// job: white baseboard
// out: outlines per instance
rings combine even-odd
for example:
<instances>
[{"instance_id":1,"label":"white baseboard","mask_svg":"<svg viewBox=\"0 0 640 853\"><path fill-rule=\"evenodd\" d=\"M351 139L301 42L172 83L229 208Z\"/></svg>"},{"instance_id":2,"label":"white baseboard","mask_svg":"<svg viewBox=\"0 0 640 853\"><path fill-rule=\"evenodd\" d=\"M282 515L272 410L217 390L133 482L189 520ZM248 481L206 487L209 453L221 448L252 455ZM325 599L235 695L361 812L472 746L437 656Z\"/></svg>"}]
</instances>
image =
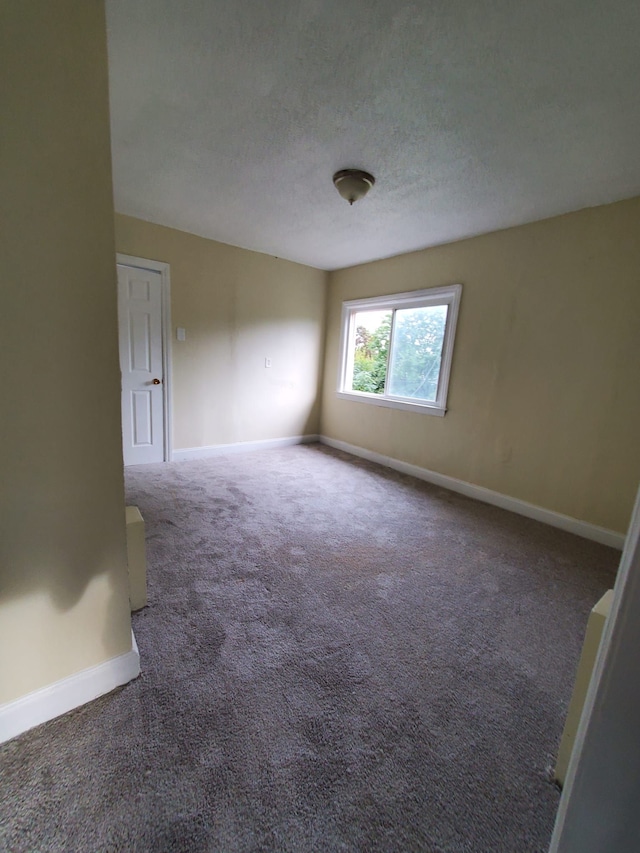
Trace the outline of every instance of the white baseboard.
<instances>
[{"instance_id":1,"label":"white baseboard","mask_svg":"<svg viewBox=\"0 0 640 853\"><path fill-rule=\"evenodd\" d=\"M366 449L324 436L320 436L320 442L329 446L393 469L444 488L547 524L585 538L620 550L624 548L625 535L615 531L585 522L503 494L486 488L401 461Z\"/></svg>"},{"instance_id":2,"label":"white baseboard","mask_svg":"<svg viewBox=\"0 0 640 853\"><path fill-rule=\"evenodd\" d=\"M207 458L234 453L277 448L308 443L314 443L319 441L319 435L304 435L274 439L233 443L173 450L172 461L182 461Z\"/></svg>"},{"instance_id":3,"label":"white baseboard","mask_svg":"<svg viewBox=\"0 0 640 853\"><path fill-rule=\"evenodd\" d=\"M140 662L138 648L132 631L132 647L129 652L77 673L6 704L0 706L0 744L11 739L42 723L49 721L109 692L137 677L140 672Z\"/></svg>"}]
</instances>

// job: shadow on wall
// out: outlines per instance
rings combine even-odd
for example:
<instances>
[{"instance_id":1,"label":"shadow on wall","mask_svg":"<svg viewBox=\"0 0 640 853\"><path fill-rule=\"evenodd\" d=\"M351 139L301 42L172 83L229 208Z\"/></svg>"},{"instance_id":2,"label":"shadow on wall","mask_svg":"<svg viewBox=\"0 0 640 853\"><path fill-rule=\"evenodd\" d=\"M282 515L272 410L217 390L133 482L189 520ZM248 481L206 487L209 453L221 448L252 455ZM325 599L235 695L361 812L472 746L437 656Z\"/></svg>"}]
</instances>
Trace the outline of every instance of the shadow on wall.
<instances>
[{"instance_id":1,"label":"shadow on wall","mask_svg":"<svg viewBox=\"0 0 640 853\"><path fill-rule=\"evenodd\" d=\"M318 426L318 420L316 416L313 411L311 411L305 422L303 430L300 434L304 436L315 435L317 434ZM314 410L317 408L314 406Z\"/></svg>"},{"instance_id":2,"label":"shadow on wall","mask_svg":"<svg viewBox=\"0 0 640 853\"><path fill-rule=\"evenodd\" d=\"M66 488L59 491L39 491L36 495L20 494L20 485L11 495L3 511L3 530L0 536L0 562L2 569L0 580L0 602L41 590L47 592L57 609L63 612L73 608L83 596L92 580L99 575L123 567L125 549L124 496L120 500L122 517L105 517L105 505L119 505L104 500L104 495L97 483L90 489L85 478L73 483L66 480Z\"/></svg>"}]
</instances>

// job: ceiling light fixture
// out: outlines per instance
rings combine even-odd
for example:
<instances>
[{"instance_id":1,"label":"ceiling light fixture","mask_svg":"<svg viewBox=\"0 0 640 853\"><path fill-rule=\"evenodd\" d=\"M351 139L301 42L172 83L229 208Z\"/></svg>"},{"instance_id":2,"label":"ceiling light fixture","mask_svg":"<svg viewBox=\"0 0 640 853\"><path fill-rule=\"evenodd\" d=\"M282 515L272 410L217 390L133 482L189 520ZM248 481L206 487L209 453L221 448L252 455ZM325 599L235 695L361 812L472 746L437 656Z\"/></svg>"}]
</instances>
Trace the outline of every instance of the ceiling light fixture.
<instances>
[{"instance_id":1,"label":"ceiling light fixture","mask_svg":"<svg viewBox=\"0 0 640 853\"><path fill-rule=\"evenodd\" d=\"M370 174L364 171L357 169L345 169L335 173L333 177L333 182L338 192L350 205L364 197L375 183L375 178Z\"/></svg>"}]
</instances>

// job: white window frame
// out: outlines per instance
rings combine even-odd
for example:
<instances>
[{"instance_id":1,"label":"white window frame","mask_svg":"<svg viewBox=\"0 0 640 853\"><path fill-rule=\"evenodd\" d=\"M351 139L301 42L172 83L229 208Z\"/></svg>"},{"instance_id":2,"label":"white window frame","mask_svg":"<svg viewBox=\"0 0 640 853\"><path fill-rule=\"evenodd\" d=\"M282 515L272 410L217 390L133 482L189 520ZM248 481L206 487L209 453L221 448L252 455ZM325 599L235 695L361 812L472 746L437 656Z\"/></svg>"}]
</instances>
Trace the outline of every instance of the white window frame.
<instances>
[{"instance_id":1,"label":"white window frame","mask_svg":"<svg viewBox=\"0 0 640 853\"><path fill-rule=\"evenodd\" d=\"M337 396L342 399L443 417L447 410L446 405L453 354L455 334L462 290L461 283L447 286L343 302L338 385ZM428 402L387 394L377 394L351 390L353 365L353 360L350 356L355 348L355 315L362 310L391 310L442 305L448 306L436 400ZM392 320L391 338L389 346L389 358L391 358L394 324Z\"/></svg>"}]
</instances>

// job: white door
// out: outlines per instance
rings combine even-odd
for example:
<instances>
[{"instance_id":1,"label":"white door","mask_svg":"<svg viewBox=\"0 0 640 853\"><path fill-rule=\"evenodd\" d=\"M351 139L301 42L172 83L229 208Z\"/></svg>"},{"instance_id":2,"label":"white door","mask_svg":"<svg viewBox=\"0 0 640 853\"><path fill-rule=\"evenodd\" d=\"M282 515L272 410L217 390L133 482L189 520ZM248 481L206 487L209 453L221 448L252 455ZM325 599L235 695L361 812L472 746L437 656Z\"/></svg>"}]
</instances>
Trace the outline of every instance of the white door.
<instances>
[{"instance_id":1,"label":"white door","mask_svg":"<svg viewBox=\"0 0 640 853\"><path fill-rule=\"evenodd\" d=\"M130 465L164 461L164 418L162 336L162 281L160 272L118 264L118 297L120 360L122 379L122 424L124 465Z\"/></svg>"}]
</instances>

